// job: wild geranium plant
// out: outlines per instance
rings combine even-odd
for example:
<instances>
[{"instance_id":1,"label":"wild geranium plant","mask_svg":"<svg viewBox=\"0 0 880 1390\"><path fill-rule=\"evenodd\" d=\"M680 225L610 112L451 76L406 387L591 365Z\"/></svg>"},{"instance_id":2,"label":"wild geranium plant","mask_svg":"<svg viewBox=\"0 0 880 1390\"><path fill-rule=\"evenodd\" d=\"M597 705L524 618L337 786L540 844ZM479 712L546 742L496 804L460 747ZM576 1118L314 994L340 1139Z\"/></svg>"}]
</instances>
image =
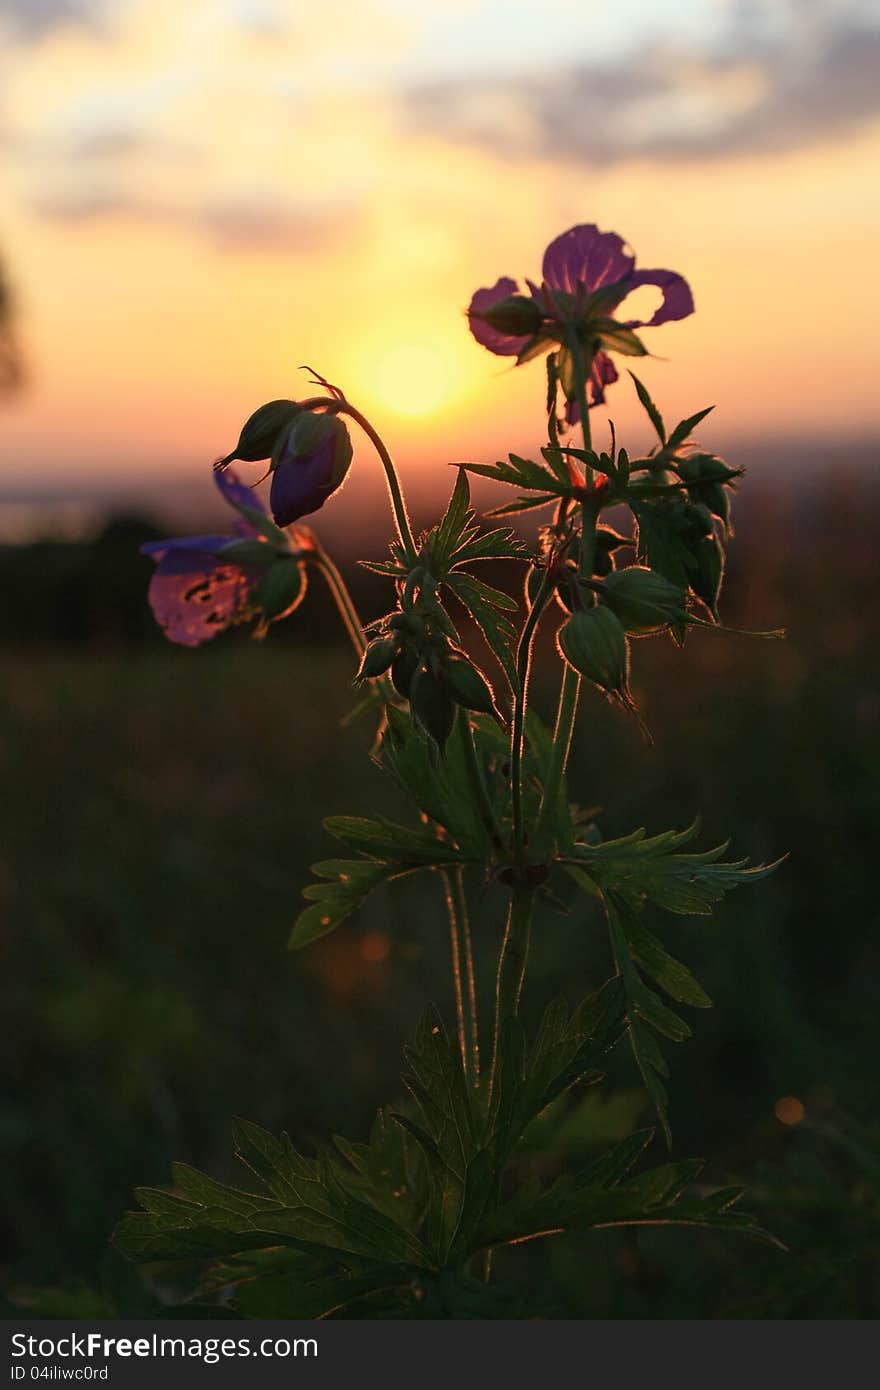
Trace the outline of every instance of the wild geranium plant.
<instances>
[{"instance_id":1,"label":"wild geranium plant","mask_svg":"<svg viewBox=\"0 0 880 1390\"><path fill-rule=\"evenodd\" d=\"M569 801L566 774L577 708L593 713L602 698L636 714L629 678L631 640L666 633L682 646L691 629L717 627L731 491L740 473L694 442L704 409L669 430L641 381L632 381L658 439L650 453L632 457L613 437L605 450L591 440L590 412L618 376L611 354L641 357L647 350L635 331L692 313L691 289L674 271L640 271L619 236L582 225L557 238L545 253L542 283L523 296L510 278L475 292L467 315L475 339L496 354L547 359L547 441L539 457L460 465L447 509L424 535L413 535L397 470L381 437L341 391L318 378L319 394L303 401L271 401L247 419L235 450L216 464L215 481L236 514L233 534L166 541L145 548L158 561L149 598L169 639L194 646L234 623L254 621L259 635L301 603L312 570L326 579L356 653L354 679L381 711L381 732L372 756L410 798L410 823L340 815L325 822L340 851L316 865L289 943L298 951L343 924L379 885L413 874L434 874L445 886L457 1016L448 1024L431 1010L406 1052L405 1098L380 1111L365 1142L338 1139L310 1157L249 1121L235 1122L235 1144L249 1175L239 1189L176 1163L172 1190L139 1190L140 1211L122 1219L115 1241L137 1261L203 1261L195 1298L225 1303L243 1316L494 1316L511 1308L491 1262L498 1247L611 1225L699 1225L771 1240L738 1205L738 1190L697 1187L700 1162L645 1163L654 1131L641 1129L576 1172L541 1181L532 1162L548 1110L574 1105L582 1088L597 1084L608 1052L629 1047L668 1146L666 1047L691 1033L678 1008L710 1004L700 984L644 922L648 904L676 914L708 914L725 893L770 871L725 858L725 847L694 849L695 827L610 839ZM339 572L316 537L298 523L330 499L352 463L351 422L365 432L385 469L395 528L388 557L368 564L389 581L389 612L364 629ZM519 1018L535 906L564 892L600 903L607 927L609 979L574 1009L555 998L530 1037ZM490 1030L478 1015L468 886L500 883L509 897ZM517 491L495 516L544 508L549 516L533 548L507 526L482 530L470 505L468 473L481 474ZM561 689L554 729L544 727L528 700L539 627L555 628ZM646 325L624 317L626 296L644 284L660 289L663 303ZM267 465L271 516L231 468L235 461ZM479 571L485 561L508 562L524 600L487 583ZM475 639L494 661L490 675L471 650Z\"/></svg>"}]
</instances>

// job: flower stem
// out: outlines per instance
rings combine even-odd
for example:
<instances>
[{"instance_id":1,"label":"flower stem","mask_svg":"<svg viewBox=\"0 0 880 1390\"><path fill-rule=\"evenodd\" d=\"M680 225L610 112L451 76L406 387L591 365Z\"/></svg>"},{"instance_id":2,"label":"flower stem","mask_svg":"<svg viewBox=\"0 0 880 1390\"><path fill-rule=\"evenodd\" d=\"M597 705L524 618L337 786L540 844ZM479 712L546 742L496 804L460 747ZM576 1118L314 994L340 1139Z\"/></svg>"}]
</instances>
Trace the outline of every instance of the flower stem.
<instances>
[{"instance_id":1,"label":"flower stem","mask_svg":"<svg viewBox=\"0 0 880 1390\"><path fill-rule=\"evenodd\" d=\"M581 681L579 674L566 664L564 669L554 734L552 756L547 772L536 834L537 839L542 840L558 799L568 760L576 717ZM582 529L579 568L580 575L586 579L592 575L595 557L597 523L599 508L595 498L588 494L581 502ZM584 449L592 447L586 386L588 369L577 333L572 330L569 334L569 346L574 364L580 420ZM588 488L592 481L592 470L585 464L585 482Z\"/></svg>"},{"instance_id":2,"label":"flower stem","mask_svg":"<svg viewBox=\"0 0 880 1390\"><path fill-rule=\"evenodd\" d=\"M475 980L469 919L462 866L456 866L443 872L447 908L449 917L452 963L460 1046L465 1075L476 1088L479 1084L480 1068L479 1036Z\"/></svg>"},{"instance_id":3,"label":"flower stem","mask_svg":"<svg viewBox=\"0 0 880 1390\"><path fill-rule=\"evenodd\" d=\"M533 642L538 623L549 596L549 570L545 570L542 581L526 619L517 649L516 662L518 681L514 695L513 716L511 730L511 796L513 827L514 849L518 862L522 865L525 855L525 830L523 812L522 781L522 766L524 739L524 728Z\"/></svg>"},{"instance_id":4,"label":"flower stem","mask_svg":"<svg viewBox=\"0 0 880 1390\"><path fill-rule=\"evenodd\" d=\"M494 1029L492 1073L490 1084L490 1098L496 1084L500 1062L499 1052L501 1031L504 1020L517 1016L529 949L534 888L519 886L512 893L499 961L496 985L496 1003Z\"/></svg>"},{"instance_id":5,"label":"flower stem","mask_svg":"<svg viewBox=\"0 0 880 1390\"><path fill-rule=\"evenodd\" d=\"M359 615L341 573L323 548L319 546L315 562L323 576L333 597L358 659L362 657L367 645Z\"/></svg>"},{"instance_id":6,"label":"flower stem","mask_svg":"<svg viewBox=\"0 0 880 1390\"><path fill-rule=\"evenodd\" d=\"M472 787L485 827L489 834L495 848L502 848L504 843L503 832L494 807L487 791L483 768L480 762L475 743L473 727L466 711L461 709L458 715L457 724L461 732L461 738L466 764Z\"/></svg>"},{"instance_id":7,"label":"flower stem","mask_svg":"<svg viewBox=\"0 0 880 1390\"><path fill-rule=\"evenodd\" d=\"M338 406L339 413L348 414L361 428L371 441L379 457L385 472L387 484L398 535L409 563L413 564L416 559L416 547L397 470L390 453L381 437L366 417L346 400Z\"/></svg>"}]
</instances>

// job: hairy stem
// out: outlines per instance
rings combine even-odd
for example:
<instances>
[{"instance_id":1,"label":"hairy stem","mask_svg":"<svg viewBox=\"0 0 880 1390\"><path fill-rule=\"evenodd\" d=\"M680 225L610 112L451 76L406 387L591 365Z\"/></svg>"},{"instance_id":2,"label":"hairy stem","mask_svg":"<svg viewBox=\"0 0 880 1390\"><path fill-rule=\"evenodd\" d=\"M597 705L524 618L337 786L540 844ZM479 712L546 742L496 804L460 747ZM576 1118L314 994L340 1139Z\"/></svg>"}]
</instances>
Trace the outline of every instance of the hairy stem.
<instances>
[{"instance_id":1,"label":"hairy stem","mask_svg":"<svg viewBox=\"0 0 880 1390\"><path fill-rule=\"evenodd\" d=\"M366 417L346 400L338 406L338 412L348 414L361 428L371 441L378 455L384 469L398 535L409 563L414 563L416 558L416 548L397 470L390 453L381 437Z\"/></svg>"},{"instance_id":2,"label":"hairy stem","mask_svg":"<svg viewBox=\"0 0 880 1390\"><path fill-rule=\"evenodd\" d=\"M539 620L548 600L550 591L549 571L545 571L542 581L526 619L517 649L516 662L518 680L514 698L511 738L510 770L514 849L518 863L523 864L525 856L525 830L523 813L522 770L524 739L524 730L533 642Z\"/></svg>"},{"instance_id":3,"label":"hairy stem","mask_svg":"<svg viewBox=\"0 0 880 1390\"><path fill-rule=\"evenodd\" d=\"M353 599L348 590L348 586L324 548L318 549L316 562L332 595L342 621L355 649L357 657L363 656L367 648L367 640Z\"/></svg>"},{"instance_id":4,"label":"hairy stem","mask_svg":"<svg viewBox=\"0 0 880 1390\"><path fill-rule=\"evenodd\" d=\"M478 756L473 729L469 716L464 709L460 709L456 721L459 729L469 778L474 795L478 804L482 820L495 848L502 848L504 843L503 831L488 792L483 769Z\"/></svg>"},{"instance_id":5,"label":"hairy stem","mask_svg":"<svg viewBox=\"0 0 880 1390\"><path fill-rule=\"evenodd\" d=\"M536 834L537 839L542 841L558 799L569 756L581 687L581 676L565 663L554 734L551 762L547 772ZM572 330L569 335L569 344L575 369L578 403L584 449L591 449L591 437L586 385L589 368L576 333ZM579 570L582 577L588 578L592 575L595 558L596 530L599 508L595 498L588 495L581 502L582 531ZM592 481L592 470L585 464L585 483L589 486Z\"/></svg>"},{"instance_id":6,"label":"hairy stem","mask_svg":"<svg viewBox=\"0 0 880 1390\"><path fill-rule=\"evenodd\" d=\"M496 1002L494 1028L492 1073L490 1085L490 1097L496 1084L500 1061L499 1054L501 1029L505 1019L517 1016L529 949L534 891L531 887L517 887L512 894L499 960L496 987Z\"/></svg>"},{"instance_id":7,"label":"hairy stem","mask_svg":"<svg viewBox=\"0 0 880 1390\"><path fill-rule=\"evenodd\" d=\"M359 615L341 573L321 546L317 552L316 563L323 576L337 607L358 659L362 657L367 645Z\"/></svg>"},{"instance_id":8,"label":"hairy stem","mask_svg":"<svg viewBox=\"0 0 880 1390\"><path fill-rule=\"evenodd\" d=\"M443 875L450 928L450 938L460 1046L465 1075L475 1087L479 1085L480 1071L479 1029L476 999L476 987L468 909L464 886L464 875L461 865L444 871Z\"/></svg>"}]
</instances>

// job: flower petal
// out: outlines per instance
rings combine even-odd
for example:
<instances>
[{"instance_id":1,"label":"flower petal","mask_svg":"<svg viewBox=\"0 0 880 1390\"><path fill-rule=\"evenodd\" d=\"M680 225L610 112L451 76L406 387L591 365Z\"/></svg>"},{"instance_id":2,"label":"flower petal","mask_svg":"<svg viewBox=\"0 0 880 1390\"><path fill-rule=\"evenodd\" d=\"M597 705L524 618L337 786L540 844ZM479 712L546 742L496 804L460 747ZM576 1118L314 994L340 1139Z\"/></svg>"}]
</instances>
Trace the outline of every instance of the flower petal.
<instances>
[{"instance_id":1,"label":"flower petal","mask_svg":"<svg viewBox=\"0 0 880 1390\"><path fill-rule=\"evenodd\" d=\"M242 609L248 604L259 575L235 565L226 564L204 553L186 549L184 543L165 542L167 549L161 557L149 587L148 596L154 616L168 639L176 643L193 647L211 639L231 624ZM217 538L192 538L197 541Z\"/></svg>"},{"instance_id":2,"label":"flower petal","mask_svg":"<svg viewBox=\"0 0 880 1390\"><path fill-rule=\"evenodd\" d=\"M516 336L504 333L492 327L477 315L484 313L499 301L518 292L517 282L509 277L502 277L491 288L481 288L474 293L468 311L469 326L476 341L496 355L517 355L530 340L528 336Z\"/></svg>"},{"instance_id":3,"label":"flower petal","mask_svg":"<svg viewBox=\"0 0 880 1390\"><path fill-rule=\"evenodd\" d=\"M575 294L579 284L583 284L588 292L613 284L630 275L635 264L635 256L617 233L601 233L595 224L583 224L570 229L550 243L545 253L543 263L543 279L549 288Z\"/></svg>"},{"instance_id":4,"label":"flower petal","mask_svg":"<svg viewBox=\"0 0 880 1390\"><path fill-rule=\"evenodd\" d=\"M179 553L212 556L232 539L229 534L223 535L205 535L173 538L159 541L145 543L140 546L140 553L153 558L157 564L161 562L165 555Z\"/></svg>"},{"instance_id":5,"label":"flower petal","mask_svg":"<svg viewBox=\"0 0 880 1390\"><path fill-rule=\"evenodd\" d=\"M641 286L650 285L660 288L663 293L662 303L651 318L647 321L633 320L625 322L627 327L656 326L665 322L683 319L694 312L693 296L687 281L678 273L660 269L634 271L628 278L627 293Z\"/></svg>"},{"instance_id":6,"label":"flower petal","mask_svg":"<svg viewBox=\"0 0 880 1390\"><path fill-rule=\"evenodd\" d=\"M333 441L329 438L327 443L310 456L281 459L273 472L270 494L270 507L277 526L284 527L319 509L339 484L333 482Z\"/></svg>"},{"instance_id":7,"label":"flower petal","mask_svg":"<svg viewBox=\"0 0 880 1390\"><path fill-rule=\"evenodd\" d=\"M237 510L242 518L235 528L239 534L258 535L260 530L246 514L246 510L256 511L262 516L266 515L265 508L254 490L241 482L237 473L233 468L227 466L223 468L215 468L214 475L215 483L225 501Z\"/></svg>"}]
</instances>

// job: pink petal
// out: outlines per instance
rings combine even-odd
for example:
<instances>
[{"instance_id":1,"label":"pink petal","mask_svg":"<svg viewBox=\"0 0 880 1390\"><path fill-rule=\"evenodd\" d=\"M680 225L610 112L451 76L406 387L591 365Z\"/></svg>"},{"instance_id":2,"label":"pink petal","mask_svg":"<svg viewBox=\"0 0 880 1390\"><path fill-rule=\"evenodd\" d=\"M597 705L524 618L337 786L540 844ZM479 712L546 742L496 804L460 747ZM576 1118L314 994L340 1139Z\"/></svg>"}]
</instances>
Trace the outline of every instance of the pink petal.
<instances>
[{"instance_id":1,"label":"pink petal","mask_svg":"<svg viewBox=\"0 0 880 1390\"><path fill-rule=\"evenodd\" d=\"M265 516L265 508L256 493L249 487L241 482L236 471L231 467L215 468L214 481L224 500L241 513L243 508L254 510ZM243 531L250 535L257 535L257 530L246 516L242 515L242 521L235 527L239 534Z\"/></svg>"},{"instance_id":2,"label":"pink petal","mask_svg":"<svg viewBox=\"0 0 880 1390\"><path fill-rule=\"evenodd\" d=\"M616 233L602 233L595 224L585 224L574 227L551 242L545 253L543 263L543 279L550 288L574 294L579 284L583 284L588 292L617 282L630 275L635 264L635 257Z\"/></svg>"},{"instance_id":3,"label":"pink petal","mask_svg":"<svg viewBox=\"0 0 880 1390\"><path fill-rule=\"evenodd\" d=\"M155 618L169 640L187 646L196 646L214 637L231 624L248 602L250 594L259 576L232 564L224 564L209 556L180 551L167 553L162 557L150 583L148 597Z\"/></svg>"},{"instance_id":4,"label":"pink petal","mask_svg":"<svg viewBox=\"0 0 880 1390\"><path fill-rule=\"evenodd\" d=\"M663 293L663 302L648 321L634 320L626 322L628 327L656 326L665 322L683 319L694 312L694 303L692 293L686 280L678 273L660 269L635 271L628 277L627 293L643 285L651 285L660 288Z\"/></svg>"}]
</instances>

